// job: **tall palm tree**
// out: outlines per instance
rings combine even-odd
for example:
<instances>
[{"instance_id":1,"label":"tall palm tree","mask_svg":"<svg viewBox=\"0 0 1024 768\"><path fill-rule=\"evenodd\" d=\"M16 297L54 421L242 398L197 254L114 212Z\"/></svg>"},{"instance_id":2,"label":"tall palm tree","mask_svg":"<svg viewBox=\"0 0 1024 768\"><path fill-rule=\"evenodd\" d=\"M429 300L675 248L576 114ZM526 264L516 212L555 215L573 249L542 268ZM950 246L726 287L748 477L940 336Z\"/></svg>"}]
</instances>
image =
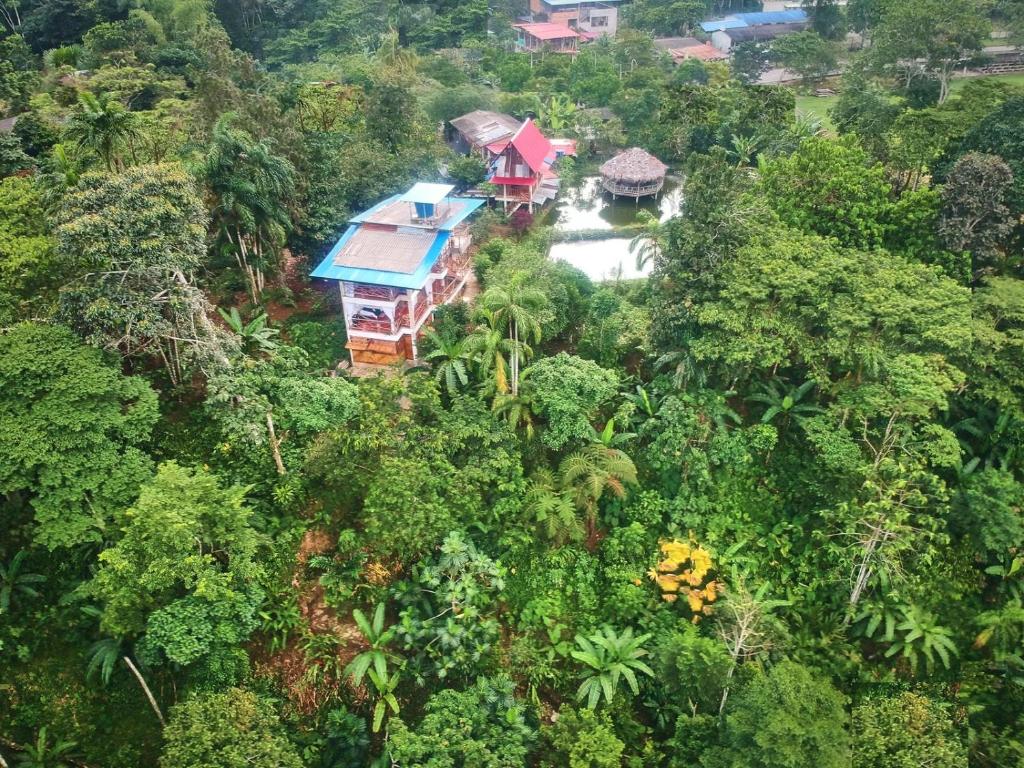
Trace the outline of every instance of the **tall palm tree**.
<instances>
[{"instance_id":1,"label":"tall palm tree","mask_svg":"<svg viewBox=\"0 0 1024 768\"><path fill-rule=\"evenodd\" d=\"M194 169L197 176L205 182L213 199L212 209L214 221L223 238L234 252L239 265L245 274L253 301L258 302L265 283L264 271L276 258L291 222L288 207L294 192L294 168L288 159L274 153L269 142L255 140L250 134L234 126L235 114L227 113L217 121L206 156Z\"/></svg>"},{"instance_id":2,"label":"tall palm tree","mask_svg":"<svg viewBox=\"0 0 1024 768\"><path fill-rule=\"evenodd\" d=\"M528 340L532 338L535 344L540 342L542 333L541 329L540 314L547 302L545 294L538 289L527 285L525 276L518 276L506 286L495 286L487 290L480 299L481 305L492 313L495 320L507 329L510 346L510 372L511 394L516 397L519 393L521 360L529 353Z\"/></svg>"},{"instance_id":3,"label":"tall palm tree","mask_svg":"<svg viewBox=\"0 0 1024 768\"><path fill-rule=\"evenodd\" d=\"M484 307L478 307L477 316L481 321L466 339L465 347L474 365L477 375L484 386L497 394L504 394L508 392L508 355L510 346L502 331L499 321L493 312Z\"/></svg>"},{"instance_id":4,"label":"tall palm tree","mask_svg":"<svg viewBox=\"0 0 1024 768\"><path fill-rule=\"evenodd\" d=\"M648 211L642 209L637 215L642 228L631 240L629 246L630 253L635 255L637 271L642 271L648 264L661 256L667 246L667 228L660 220Z\"/></svg>"},{"instance_id":5,"label":"tall palm tree","mask_svg":"<svg viewBox=\"0 0 1024 768\"><path fill-rule=\"evenodd\" d=\"M432 329L428 329L426 335L433 348L424 358L433 364L436 379L439 385L443 385L450 397L456 395L460 389L468 384L467 363L469 359L469 354L465 340L451 341L446 337L442 336Z\"/></svg>"},{"instance_id":6,"label":"tall palm tree","mask_svg":"<svg viewBox=\"0 0 1024 768\"><path fill-rule=\"evenodd\" d=\"M122 152L126 147L132 154L134 143L140 135L135 114L130 112L107 92L97 96L85 90L78 96L79 108L70 118L65 129L65 137L79 149L94 153L102 159L109 171L122 170L124 166Z\"/></svg>"},{"instance_id":7,"label":"tall palm tree","mask_svg":"<svg viewBox=\"0 0 1024 768\"><path fill-rule=\"evenodd\" d=\"M596 521L599 500L608 492L619 498L625 497L626 487L637 483L637 470L632 460L623 451L598 443L594 443L564 458L559 467L559 481L561 486L572 498L576 506L585 516L589 541L594 542L596 535Z\"/></svg>"}]
</instances>

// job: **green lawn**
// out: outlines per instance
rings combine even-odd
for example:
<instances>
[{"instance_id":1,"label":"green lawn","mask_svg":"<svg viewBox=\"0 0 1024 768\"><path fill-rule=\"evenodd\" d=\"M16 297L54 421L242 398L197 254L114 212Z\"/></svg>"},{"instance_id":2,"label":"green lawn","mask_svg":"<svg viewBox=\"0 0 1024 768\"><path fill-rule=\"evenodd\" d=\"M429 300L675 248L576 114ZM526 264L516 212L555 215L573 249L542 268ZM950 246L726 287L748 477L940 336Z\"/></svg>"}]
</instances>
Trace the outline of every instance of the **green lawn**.
<instances>
[{"instance_id":1,"label":"green lawn","mask_svg":"<svg viewBox=\"0 0 1024 768\"><path fill-rule=\"evenodd\" d=\"M834 127L828 115L829 111L839 98L835 96L819 97L797 94L796 99L796 108L798 113L814 116L821 119L824 127L831 131ZM1014 73L1001 75L987 75L983 77L1006 82L1015 85L1024 87L1024 73ZM965 86L968 81L977 78L958 78L952 81L951 93L955 95Z\"/></svg>"}]
</instances>

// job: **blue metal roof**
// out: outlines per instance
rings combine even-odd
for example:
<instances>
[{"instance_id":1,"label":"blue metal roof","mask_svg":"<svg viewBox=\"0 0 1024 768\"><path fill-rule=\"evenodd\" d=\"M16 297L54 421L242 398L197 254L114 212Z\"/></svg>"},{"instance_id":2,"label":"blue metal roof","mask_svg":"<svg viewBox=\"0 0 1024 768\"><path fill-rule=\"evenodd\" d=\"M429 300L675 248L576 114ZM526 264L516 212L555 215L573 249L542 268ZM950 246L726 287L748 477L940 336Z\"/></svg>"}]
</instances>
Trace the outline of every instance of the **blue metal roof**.
<instances>
[{"instance_id":1,"label":"blue metal roof","mask_svg":"<svg viewBox=\"0 0 1024 768\"><path fill-rule=\"evenodd\" d=\"M700 26L706 32L712 32L754 26L758 26L770 24L797 23L808 21L807 13L802 9L793 9L784 11L737 13L722 19L702 22Z\"/></svg>"},{"instance_id":2,"label":"blue metal roof","mask_svg":"<svg viewBox=\"0 0 1024 768\"><path fill-rule=\"evenodd\" d=\"M451 236L451 230L471 215L485 203L484 199L464 198L450 198L454 202L462 203L461 209L440 225L433 243L415 271L411 273L405 273L337 265L334 260L342 249L359 229L359 224L370 213L400 199L402 195L396 195L383 201L367 211L351 219L352 223L327 255L313 271L311 277L365 283L407 289L417 289L423 286L428 275Z\"/></svg>"},{"instance_id":3,"label":"blue metal roof","mask_svg":"<svg viewBox=\"0 0 1024 768\"><path fill-rule=\"evenodd\" d=\"M802 8L782 11L737 13L732 17L745 21L748 26L756 26L768 24L791 23L797 23L809 20L807 14Z\"/></svg>"},{"instance_id":4,"label":"blue metal roof","mask_svg":"<svg viewBox=\"0 0 1024 768\"><path fill-rule=\"evenodd\" d=\"M311 274L312 277L343 281L356 282L407 289L417 289L423 286L429 273L452 234L447 231L438 232L434 242L414 273L402 273L383 270L349 267L335 264L334 259L344 246L358 230L358 226L352 225Z\"/></svg>"},{"instance_id":5,"label":"blue metal roof","mask_svg":"<svg viewBox=\"0 0 1024 768\"><path fill-rule=\"evenodd\" d=\"M449 200L453 203L462 203L460 210L439 225L438 230L451 230L473 213L484 204L485 200L476 198L450 197ZM396 194L380 202L369 209L350 218L348 222L357 224L365 221L375 213L397 201L401 201L404 195Z\"/></svg>"},{"instance_id":6,"label":"blue metal roof","mask_svg":"<svg viewBox=\"0 0 1024 768\"><path fill-rule=\"evenodd\" d=\"M706 32L712 32L738 28L746 27L747 23L741 20L734 18L729 18L718 20L701 22L700 27Z\"/></svg>"}]
</instances>

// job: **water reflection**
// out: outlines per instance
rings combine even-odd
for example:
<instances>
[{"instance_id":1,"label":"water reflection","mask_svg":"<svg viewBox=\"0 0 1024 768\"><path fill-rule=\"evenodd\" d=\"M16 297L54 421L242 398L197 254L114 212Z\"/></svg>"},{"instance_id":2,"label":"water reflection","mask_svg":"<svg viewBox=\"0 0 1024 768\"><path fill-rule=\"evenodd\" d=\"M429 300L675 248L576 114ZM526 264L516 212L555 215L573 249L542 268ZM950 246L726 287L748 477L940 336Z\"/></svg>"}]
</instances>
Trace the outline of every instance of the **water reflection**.
<instances>
[{"instance_id":1,"label":"water reflection","mask_svg":"<svg viewBox=\"0 0 1024 768\"><path fill-rule=\"evenodd\" d=\"M599 176L584 177L578 187L563 190L555 207L554 229L566 233L590 233L586 239L557 242L552 245L549 255L550 259L561 259L582 271L594 281L644 278L650 271L650 263L642 270L637 270L635 256L629 250L632 234L628 237L615 236L615 228L636 224L639 210L647 210L664 222L679 212L681 199L679 179L668 177L660 197L641 199L638 204L632 200L620 198L615 200L601 188ZM608 230L608 238L601 235L595 240L593 233Z\"/></svg>"},{"instance_id":2,"label":"water reflection","mask_svg":"<svg viewBox=\"0 0 1024 768\"><path fill-rule=\"evenodd\" d=\"M636 270L636 256L629 252L630 238L609 238L600 240L578 241L553 243L548 257L555 260L563 260L585 273L592 281L599 282L620 279L634 279L648 276L651 267L648 263L642 271Z\"/></svg>"},{"instance_id":3,"label":"water reflection","mask_svg":"<svg viewBox=\"0 0 1024 768\"><path fill-rule=\"evenodd\" d=\"M613 200L610 194L604 192L600 184L600 176L590 176L582 179L578 187L564 190L555 206L556 217L554 224L556 229L567 232L585 230L611 229L636 223L639 210L647 210L663 221L678 213L681 199L679 181L671 177L667 178L661 194L656 198L642 198L638 205L633 199L621 198Z\"/></svg>"}]
</instances>

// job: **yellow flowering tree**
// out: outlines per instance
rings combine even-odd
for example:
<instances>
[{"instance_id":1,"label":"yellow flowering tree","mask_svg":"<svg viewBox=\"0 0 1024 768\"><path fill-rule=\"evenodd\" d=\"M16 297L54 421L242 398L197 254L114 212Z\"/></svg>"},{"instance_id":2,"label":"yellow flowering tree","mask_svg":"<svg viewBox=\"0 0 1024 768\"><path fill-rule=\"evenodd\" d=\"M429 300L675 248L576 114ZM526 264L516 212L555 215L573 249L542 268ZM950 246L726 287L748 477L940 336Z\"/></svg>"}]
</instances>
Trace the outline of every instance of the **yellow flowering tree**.
<instances>
[{"instance_id":1,"label":"yellow flowering tree","mask_svg":"<svg viewBox=\"0 0 1024 768\"><path fill-rule=\"evenodd\" d=\"M692 534L687 542L674 539L661 541L659 548L663 558L648 574L656 584L664 601L674 603L683 595L692 614L692 621L697 624L703 615L710 615L713 603L722 592L722 585L713 578L714 565L711 554L697 543Z\"/></svg>"}]
</instances>

